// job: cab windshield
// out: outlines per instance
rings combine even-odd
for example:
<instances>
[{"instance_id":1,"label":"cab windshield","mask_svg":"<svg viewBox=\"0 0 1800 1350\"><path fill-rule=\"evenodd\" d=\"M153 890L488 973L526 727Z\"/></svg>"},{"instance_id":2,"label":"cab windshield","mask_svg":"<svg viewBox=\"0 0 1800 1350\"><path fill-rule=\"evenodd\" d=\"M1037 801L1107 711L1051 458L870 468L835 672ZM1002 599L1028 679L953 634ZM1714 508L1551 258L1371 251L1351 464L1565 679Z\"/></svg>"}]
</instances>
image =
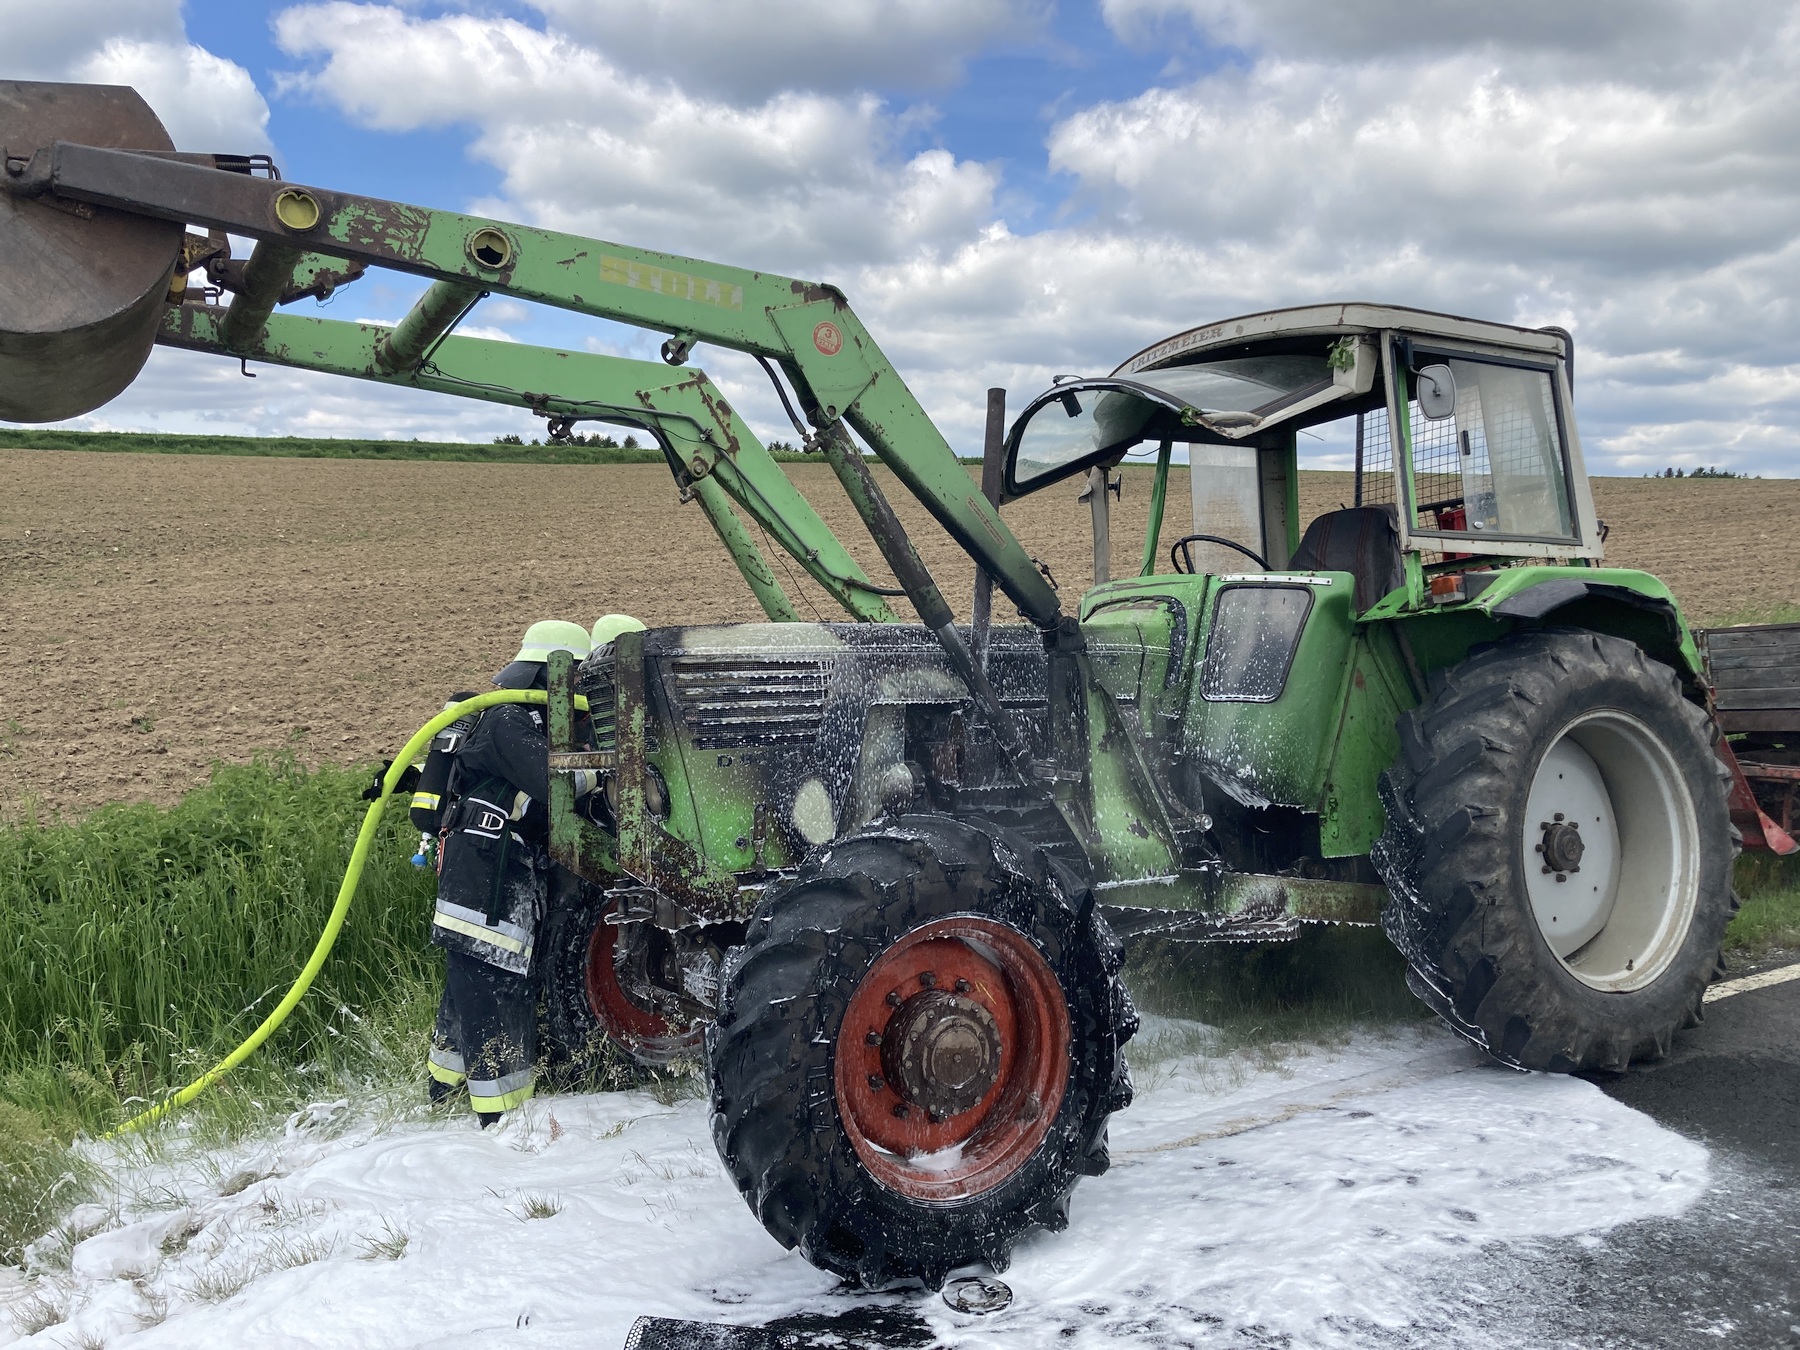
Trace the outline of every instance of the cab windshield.
<instances>
[{"instance_id":1,"label":"cab windshield","mask_svg":"<svg viewBox=\"0 0 1800 1350\"><path fill-rule=\"evenodd\" d=\"M1074 381L1041 397L1015 423L1010 490L1017 494L1062 477L1077 468L1115 456L1141 441L1179 434L1183 427L1250 428L1259 426L1291 406L1332 387L1332 372L1324 355L1277 355L1238 358L1146 372L1125 380Z\"/></svg>"}]
</instances>

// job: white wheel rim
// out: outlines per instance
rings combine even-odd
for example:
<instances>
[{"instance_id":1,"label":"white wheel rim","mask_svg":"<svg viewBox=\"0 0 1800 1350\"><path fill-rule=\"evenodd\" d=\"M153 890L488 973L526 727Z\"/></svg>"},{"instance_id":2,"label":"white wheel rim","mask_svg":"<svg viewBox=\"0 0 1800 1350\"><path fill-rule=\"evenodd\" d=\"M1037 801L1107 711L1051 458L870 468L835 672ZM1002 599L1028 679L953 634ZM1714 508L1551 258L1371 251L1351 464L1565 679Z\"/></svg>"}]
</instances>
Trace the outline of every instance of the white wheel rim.
<instances>
[{"instance_id":1,"label":"white wheel rim","mask_svg":"<svg viewBox=\"0 0 1800 1350\"><path fill-rule=\"evenodd\" d=\"M1691 794L1669 750L1648 726L1626 713L1610 710L1591 713L1566 726L1540 760L1529 789L1521 837L1526 889L1537 925L1554 955L1571 974L1595 989L1623 992L1649 985L1669 967L1682 947L1695 911L1698 891L1698 824Z\"/></svg>"}]
</instances>

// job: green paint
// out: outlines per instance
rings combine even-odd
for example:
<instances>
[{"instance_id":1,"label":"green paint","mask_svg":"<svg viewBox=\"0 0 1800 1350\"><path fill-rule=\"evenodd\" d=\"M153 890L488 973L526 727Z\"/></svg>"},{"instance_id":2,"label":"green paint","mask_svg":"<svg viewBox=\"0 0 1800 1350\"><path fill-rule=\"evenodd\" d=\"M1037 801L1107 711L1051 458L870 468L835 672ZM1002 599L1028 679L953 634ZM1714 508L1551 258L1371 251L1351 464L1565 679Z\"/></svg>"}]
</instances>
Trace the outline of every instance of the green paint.
<instances>
[{"instance_id":1,"label":"green paint","mask_svg":"<svg viewBox=\"0 0 1800 1350\"><path fill-rule=\"evenodd\" d=\"M800 616L770 569L761 551L733 512L724 492L712 476L696 480L692 485L691 491L769 619L778 622L798 622Z\"/></svg>"},{"instance_id":2,"label":"green paint","mask_svg":"<svg viewBox=\"0 0 1800 1350\"><path fill-rule=\"evenodd\" d=\"M1200 627L1200 650L1189 686L1182 732L1185 751L1232 775L1235 779L1275 804L1316 810L1342 701L1352 641L1354 581L1348 573L1324 573L1327 583L1304 588L1314 597L1279 696L1269 703L1208 698L1203 691L1204 652L1212 644L1220 597L1230 591L1219 586L1210 593Z\"/></svg>"},{"instance_id":3,"label":"green paint","mask_svg":"<svg viewBox=\"0 0 1800 1350\"><path fill-rule=\"evenodd\" d=\"M1160 443L1153 482L1148 522L1139 576L1148 577L1154 574L1166 502L1167 487L1173 444L1166 440Z\"/></svg>"},{"instance_id":4,"label":"green paint","mask_svg":"<svg viewBox=\"0 0 1800 1350\"><path fill-rule=\"evenodd\" d=\"M1402 662L1389 629L1363 629L1356 634L1345 675L1335 730L1317 800L1323 857L1343 857L1365 855L1383 830L1386 818L1376 789L1380 776L1398 754L1397 716L1414 704Z\"/></svg>"},{"instance_id":5,"label":"green paint","mask_svg":"<svg viewBox=\"0 0 1800 1350\"><path fill-rule=\"evenodd\" d=\"M554 854L579 875L593 879L617 875L618 869L616 841L577 811L573 780L567 772L550 773L550 844ZM568 651L551 651L547 665L546 730L551 753L567 752L586 748L577 744L575 731L574 658Z\"/></svg>"},{"instance_id":6,"label":"green paint","mask_svg":"<svg viewBox=\"0 0 1800 1350\"><path fill-rule=\"evenodd\" d=\"M1089 756L1090 817L1104 853L1096 874L1105 880L1163 875L1176 869L1178 858L1164 800L1154 791L1154 784L1137 751L1123 711L1115 703L1098 678L1088 685L1087 722L1092 739Z\"/></svg>"}]
</instances>

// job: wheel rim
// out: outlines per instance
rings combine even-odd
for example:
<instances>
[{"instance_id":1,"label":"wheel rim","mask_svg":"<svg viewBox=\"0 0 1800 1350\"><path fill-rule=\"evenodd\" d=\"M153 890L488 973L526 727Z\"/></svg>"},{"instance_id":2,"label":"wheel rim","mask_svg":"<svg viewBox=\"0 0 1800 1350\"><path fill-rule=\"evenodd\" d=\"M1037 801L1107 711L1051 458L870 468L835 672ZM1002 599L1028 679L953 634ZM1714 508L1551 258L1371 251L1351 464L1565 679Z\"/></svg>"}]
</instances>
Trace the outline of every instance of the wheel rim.
<instances>
[{"instance_id":1,"label":"wheel rim","mask_svg":"<svg viewBox=\"0 0 1800 1350\"><path fill-rule=\"evenodd\" d=\"M616 960L618 926L600 920L590 937L585 968L585 990L590 1010L608 1037L649 1063L664 1063L684 1054L696 1053L704 1038L704 1029L696 1027L683 1030L667 1019L632 1000L618 979Z\"/></svg>"},{"instance_id":2,"label":"wheel rim","mask_svg":"<svg viewBox=\"0 0 1800 1350\"><path fill-rule=\"evenodd\" d=\"M1697 815L1685 779L1667 746L1646 724L1621 711L1592 713L1566 726L1541 759L1528 792L1522 846L1527 891L1538 927L1554 955L1569 972L1592 988L1622 992L1647 986L1669 968L1683 944L1697 906L1699 859Z\"/></svg>"},{"instance_id":3,"label":"wheel rim","mask_svg":"<svg viewBox=\"0 0 1800 1350\"><path fill-rule=\"evenodd\" d=\"M1069 1075L1070 1020L1061 984L1025 934L990 919L960 916L934 921L908 933L880 956L859 982L842 1021L833 1074L838 1112L860 1162L879 1183L909 1198L928 1200L964 1199L990 1191L1022 1168L1046 1138L1061 1106Z\"/></svg>"}]
</instances>

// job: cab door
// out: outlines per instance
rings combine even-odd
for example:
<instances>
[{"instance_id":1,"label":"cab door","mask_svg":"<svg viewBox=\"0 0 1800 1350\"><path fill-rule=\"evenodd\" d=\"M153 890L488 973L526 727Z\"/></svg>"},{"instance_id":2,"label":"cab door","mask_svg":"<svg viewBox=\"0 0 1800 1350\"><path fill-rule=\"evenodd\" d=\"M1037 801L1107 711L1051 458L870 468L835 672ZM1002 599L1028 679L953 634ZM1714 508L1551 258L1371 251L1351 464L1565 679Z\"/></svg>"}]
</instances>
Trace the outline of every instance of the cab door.
<instances>
[{"instance_id":1,"label":"cab door","mask_svg":"<svg viewBox=\"0 0 1800 1350\"><path fill-rule=\"evenodd\" d=\"M1197 771L1247 808L1281 805L1316 810L1335 737L1354 632L1354 578L1348 573L1239 572L1220 575L1209 589L1200 623L1182 721L1182 747Z\"/></svg>"}]
</instances>

